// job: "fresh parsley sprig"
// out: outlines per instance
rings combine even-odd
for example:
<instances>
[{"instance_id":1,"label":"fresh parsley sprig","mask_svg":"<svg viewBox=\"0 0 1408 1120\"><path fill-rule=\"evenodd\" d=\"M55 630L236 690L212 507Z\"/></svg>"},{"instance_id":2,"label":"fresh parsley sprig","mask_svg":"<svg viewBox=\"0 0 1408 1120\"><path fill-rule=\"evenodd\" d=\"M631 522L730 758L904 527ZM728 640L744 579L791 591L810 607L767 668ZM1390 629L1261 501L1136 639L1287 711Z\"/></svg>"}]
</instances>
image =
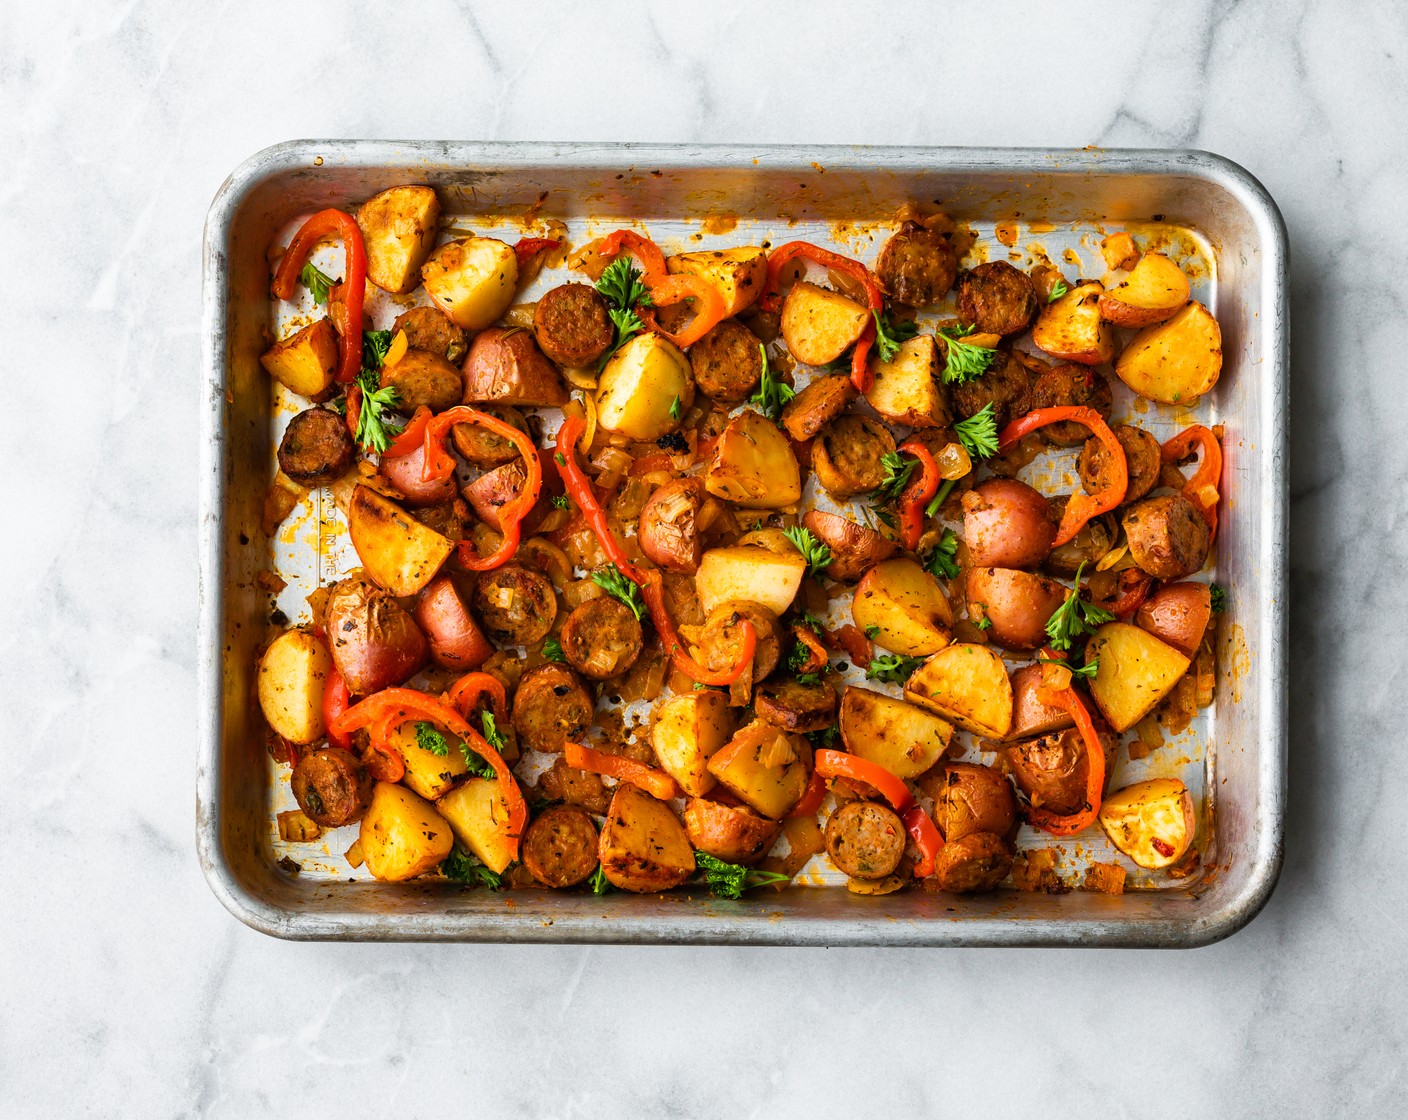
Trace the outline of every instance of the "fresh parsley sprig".
<instances>
[{"instance_id":1,"label":"fresh parsley sprig","mask_svg":"<svg viewBox=\"0 0 1408 1120\"><path fill-rule=\"evenodd\" d=\"M1221 613L1225 612L1227 605L1227 596L1224 588L1214 582L1210 587L1211 609L1213 613Z\"/></svg>"},{"instance_id":2,"label":"fresh parsley sprig","mask_svg":"<svg viewBox=\"0 0 1408 1120\"><path fill-rule=\"evenodd\" d=\"M958 538L952 529L945 529L927 563L927 570L937 578L955 579L960 573L960 568L956 560Z\"/></svg>"},{"instance_id":3,"label":"fresh parsley sprig","mask_svg":"<svg viewBox=\"0 0 1408 1120\"><path fill-rule=\"evenodd\" d=\"M423 750L440 757L446 757L450 751L447 737L432 724L421 720L415 726L417 745Z\"/></svg>"},{"instance_id":4,"label":"fresh parsley sprig","mask_svg":"<svg viewBox=\"0 0 1408 1120\"><path fill-rule=\"evenodd\" d=\"M565 662L566 658L559 639L552 637L547 637L542 644L542 654L547 661Z\"/></svg>"},{"instance_id":5,"label":"fresh parsley sprig","mask_svg":"<svg viewBox=\"0 0 1408 1120\"><path fill-rule=\"evenodd\" d=\"M316 304L326 305L329 303L331 290L338 282L325 274L309 261L304 264L300 273L299 280L310 292Z\"/></svg>"},{"instance_id":6,"label":"fresh parsley sprig","mask_svg":"<svg viewBox=\"0 0 1408 1120\"><path fill-rule=\"evenodd\" d=\"M803 556L807 565L807 575L818 575L833 561L832 550L825 544L821 542L807 529L801 526L784 527L784 534Z\"/></svg>"},{"instance_id":7,"label":"fresh parsley sprig","mask_svg":"<svg viewBox=\"0 0 1408 1120\"><path fill-rule=\"evenodd\" d=\"M944 383L961 385L985 373L996 357L997 350L965 342L964 338L974 332L975 327L948 326L939 329L946 342L946 360L942 375Z\"/></svg>"},{"instance_id":8,"label":"fresh parsley sprig","mask_svg":"<svg viewBox=\"0 0 1408 1120\"><path fill-rule=\"evenodd\" d=\"M395 385L379 388L379 377L377 372L365 369L357 375L356 384L361 393L355 440L365 451L385 452L390 445L392 436L400 431L403 425L391 412L400 404L400 394Z\"/></svg>"},{"instance_id":9,"label":"fresh parsley sprig","mask_svg":"<svg viewBox=\"0 0 1408 1120\"><path fill-rule=\"evenodd\" d=\"M1061 651L1070 650L1074 642L1080 638L1094 633L1095 629L1100 625L1114 620L1114 614L1080 598L1080 582L1086 562L1082 561L1077 570L1074 581L1074 585L1061 605L1051 617L1045 627L1052 648Z\"/></svg>"},{"instance_id":10,"label":"fresh parsley sprig","mask_svg":"<svg viewBox=\"0 0 1408 1120\"><path fill-rule=\"evenodd\" d=\"M789 882L791 877L779 873L762 871L722 861L702 851L695 851L695 858L698 869L702 872L711 892L717 897L736 900L740 898L744 892L758 887Z\"/></svg>"},{"instance_id":11,"label":"fresh parsley sprig","mask_svg":"<svg viewBox=\"0 0 1408 1120\"><path fill-rule=\"evenodd\" d=\"M418 721L415 726L417 746L438 757L448 757L451 741L437 728L427 721ZM457 742L458 747L465 759L469 775L492 779L496 777L496 772L487 762L465 742ZM502 736L495 731L492 737L487 731L494 728L493 715L485 712L482 718L487 721L486 740L497 749L504 746Z\"/></svg>"},{"instance_id":12,"label":"fresh parsley sprig","mask_svg":"<svg viewBox=\"0 0 1408 1120\"><path fill-rule=\"evenodd\" d=\"M492 871L475 857L456 844L448 855L440 864L440 872L448 878L456 881L483 886L493 890L501 889L503 884L501 875Z\"/></svg>"},{"instance_id":13,"label":"fresh parsley sprig","mask_svg":"<svg viewBox=\"0 0 1408 1120\"><path fill-rule=\"evenodd\" d=\"M1046 302L1050 304L1055 302L1067 294L1069 290L1068 286L1063 279L1058 279L1051 289Z\"/></svg>"},{"instance_id":14,"label":"fresh parsley sprig","mask_svg":"<svg viewBox=\"0 0 1408 1120\"><path fill-rule=\"evenodd\" d=\"M607 894L615 889L605 875L602 867L599 863L588 882L593 895L600 896Z\"/></svg>"},{"instance_id":15,"label":"fresh parsley sprig","mask_svg":"<svg viewBox=\"0 0 1408 1120\"><path fill-rule=\"evenodd\" d=\"M645 325L635 309L640 306L652 306L651 296L641 278L642 274L630 257L622 255L607 266L595 284L595 289L608 302L608 314L616 331L615 341L598 362L598 370L603 369L615 352L631 338L645 330Z\"/></svg>"},{"instance_id":16,"label":"fresh parsley sprig","mask_svg":"<svg viewBox=\"0 0 1408 1120\"><path fill-rule=\"evenodd\" d=\"M609 563L604 570L594 572L591 578L595 584L626 605L632 612L638 621L643 617L645 608L639 586L625 576L614 563Z\"/></svg>"},{"instance_id":17,"label":"fresh parsley sprig","mask_svg":"<svg viewBox=\"0 0 1408 1120\"><path fill-rule=\"evenodd\" d=\"M966 419L953 424L953 431L972 459L987 459L997 454L999 449L999 435L993 405L990 401L978 412Z\"/></svg>"},{"instance_id":18,"label":"fresh parsley sprig","mask_svg":"<svg viewBox=\"0 0 1408 1120\"><path fill-rule=\"evenodd\" d=\"M872 659L866 671L867 678L891 683L904 684L926 658L897 655L880 655Z\"/></svg>"},{"instance_id":19,"label":"fresh parsley sprig","mask_svg":"<svg viewBox=\"0 0 1408 1120\"><path fill-rule=\"evenodd\" d=\"M912 320L892 320L888 314L872 309L872 314L876 329L876 343L877 353L881 362L888 363L893 360L904 342L914 337L918 332L918 324Z\"/></svg>"},{"instance_id":20,"label":"fresh parsley sprig","mask_svg":"<svg viewBox=\"0 0 1408 1120\"><path fill-rule=\"evenodd\" d=\"M1043 664L1061 665L1069 670L1073 677L1092 679L1098 674L1099 664L1099 657L1095 658L1078 667L1062 660L1038 657L1037 662Z\"/></svg>"},{"instance_id":21,"label":"fresh parsley sprig","mask_svg":"<svg viewBox=\"0 0 1408 1120\"><path fill-rule=\"evenodd\" d=\"M903 455L898 452L887 452L882 457L881 462L884 472L881 484L874 493L877 499L884 502L896 502L909 482L918 463L918 459Z\"/></svg>"},{"instance_id":22,"label":"fresh parsley sprig","mask_svg":"<svg viewBox=\"0 0 1408 1120\"><path fill-rule=\"evenodd\" d=\"M760 343L759 348L762 361L762 372L758 388L749 399L749 403L757 406L760 411L774 422L778 421L784 407L796 397L795 391L791 386L780 380L770 366L765 346Z\"/></svg>"}]
</instances>

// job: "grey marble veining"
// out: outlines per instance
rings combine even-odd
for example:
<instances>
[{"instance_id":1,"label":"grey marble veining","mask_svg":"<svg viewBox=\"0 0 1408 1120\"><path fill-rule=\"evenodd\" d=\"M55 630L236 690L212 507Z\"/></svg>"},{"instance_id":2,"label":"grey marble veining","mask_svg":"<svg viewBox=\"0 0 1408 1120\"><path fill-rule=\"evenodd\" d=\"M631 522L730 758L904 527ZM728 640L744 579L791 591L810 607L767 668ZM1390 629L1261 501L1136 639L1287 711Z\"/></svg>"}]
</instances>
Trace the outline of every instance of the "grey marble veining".
<instances>
[{"instance_id":1,"label":"grey marble veining","mask_svg":"<svg viewBox=\"0 0 1408 1120\"><path fill-rule=\"evenodd\" d=\"M9 423L0 454L10 521L0 571L10 606L0 637L0 821L0 1117L459 1113L511 1117L872 1115L1009 1116L1042 1105L1096 1104L1109 1116L1393 1115L1408 1091L1408 898L1398 856L1406 760L1398 706L1405 689L1405 422L1402 180L1408 168L1408 12L1397 3L973 4L658 4L430 4L394 19L374 4L0 3L0 301ZM234 923L205 888L192 851L199 228L225 173L257 148L295 135L475 138L1197 146L1229 155L1259 176L1283 208L1292 241L1292 734L1288 852L1279 891L1252 926L1223 944L1190 953L993 951L914 952L301 945L273 942Z\"/></svg>"}]
</instances>

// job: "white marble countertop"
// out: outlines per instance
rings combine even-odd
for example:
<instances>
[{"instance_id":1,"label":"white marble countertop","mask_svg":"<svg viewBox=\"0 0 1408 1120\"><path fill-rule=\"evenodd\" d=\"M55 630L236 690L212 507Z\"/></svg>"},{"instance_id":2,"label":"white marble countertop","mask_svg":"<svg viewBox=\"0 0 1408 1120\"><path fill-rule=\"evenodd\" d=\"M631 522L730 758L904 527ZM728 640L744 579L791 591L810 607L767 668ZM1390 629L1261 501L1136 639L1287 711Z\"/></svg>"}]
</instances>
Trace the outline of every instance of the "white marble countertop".
<instances>
[{"instance_id":1,"label":"white marble countertop","mask_svg":"<svg viewBox=\"0 0 1408 1120\"><path fill-rule=\"evenodd\" d=\"M1400 717L1407 538L1397 483L1406 480L1402 186L1408 167L1408 14L1398 3L974 4L737 4L714 16L697 4L429 4L383 23L372 4L0 3L0 298L11 421L0 455L13 522L0 562L12 605L0 642L4 777L0 784L0 1116L453 1114L515 1117L1015 1115L1043 1104L1099 1103L1102 1116L1383 1115L1403 1106L1408 1038L1408 896L1394 839L1406 766ZM1279 200L1292 236L1293 583L1290 819L1281 885L1261 917L1226 943L1191 952L790 950L285 944L243 928L210 895L193 855L196 486L201 222L224 175L257 148L298 136L1175 146L1209 148L1248 166Z\"/></svg>"}]
</instances>

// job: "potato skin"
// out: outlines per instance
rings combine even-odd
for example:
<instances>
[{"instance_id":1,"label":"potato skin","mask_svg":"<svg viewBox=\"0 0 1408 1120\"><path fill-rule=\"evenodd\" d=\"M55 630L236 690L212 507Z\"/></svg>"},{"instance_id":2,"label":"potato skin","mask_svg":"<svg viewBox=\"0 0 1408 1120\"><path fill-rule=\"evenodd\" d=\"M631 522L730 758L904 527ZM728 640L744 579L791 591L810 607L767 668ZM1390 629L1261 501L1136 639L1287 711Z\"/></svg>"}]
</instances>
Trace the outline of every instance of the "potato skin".
<instances>
[{"instance_id":1,"label":"potato skin","mask_svg":"<svg viewBox=\"0 0 1408 1120\"><path fill-rule=\"evenodd\" d=\"M566 738L579 739L591 725L595 709L594 699L579 676L567 666L552 661L526 671L520 680L513 702L512 726L524 743L536 750L552 754L562 754Z\"/></svg>"},{"instance_id":2,"label":"potato skin","mask_svg":"<svg viewBox=\"0 0 1408 1120\"><path fill-rule=\"evenodd\" d=\"M882 879L896 869L903 854L906 841L906 831L898 815L888 807L875 802L863 801L850 801L838 807L828 820L824 833L828 855L839 870L855 879Z\"/></svg>"},{"instance_id":3,"label":"potato skin","mask_svg":"<svg viewBox=\"0 0 1408 1120\"><path fill-rule=\"evenodd\" d=\"M687 802L684 813L684 824L692 847L729 863L748 865L755 863L766 855L781 832L781 823L763 817L747 806L733 806L696 796Z\"/></svg>"},{"instance_id":4,"label":"potato skin","mask_svg":"<svg viewBox=\"0 0 1408 1120\"><path fill-rule=\"evenodd\" d=\"M812 467L819 483L836 498L845 498L875 490L884 480L883 456L896 450L895 440L887 427L875 419L858 415L844 415L826 428L812 444Z\"/></svg>"},{"instance_id":5,"label":"potato skin","mask_svg":"<svg viewBox=\"0 0 1408 1120\"><path fill-rule=\"evenodd\" d=\"M893 301L915 308L931 307L939 303L952 287L957 273L957 255L948 237L911 220L906 220L886 242L877 258L876 273L880 287Z\"/></svg>"},{"instance_id":6,"label":"potato skin","mask_svg":"<svg viewBox=\"0 0 1408 1120\"><path fill-rule=\"evenodd\" d=\"M389 594L369 581L358 577L349 577L334 585L327 599L324 618L333 662L354 696L364 696L404 681L425 664L428 650L425 637L410 616Z\"/></svg>"},{"instance_id":7,"label":"potato skin","mask_svg":"<svg viewBox=\"0 0 1408 1120\"><path fill-rule=\"evenodd\" d=\"M529 824L522 841L522 861L536 881L552 888L567 888L582 882L590 876L597 865L598 834L590 816L580 808L558 805L548 807Z\"/></svg>"},{"instance_id":8,"label":"potato skin","mask_svg":"<svg viewBox=\"0 0 1408 1120\"><path fill-rule=\"evenodd\" d=\"M569 283L551 289L540 298L534 310L534 331L539 346L548 357L561 365L571 367L586 367L594 365L607 351L614 341L614 329L606 300L591 286L583 283Z\"/></svg>"},{"instance_id":9,"label":"potato skin","mask_svg":"<svg viewBox=\"0 0 1408 1120\"><path fill-rule=\"evenodd\" d=\"M833 558L825 573L829 578L843 582L856 581L874 565L886 559L896 551L898 545L873 530L839 514L814 508L803 514L802 523L820 541L831 549Z\"/></svg>"},{"instance_id":10,"label":"potato skin","mask_svg":"<svg viewBox=\"0 0 1408 1120\"><path fill-rule=\"evenodd\" d=\"M385 881L403 881L414 878L436 867L451 852L454 835L448 823L431 804L403 786L378 781L374 787L370 805L362 819L359 838L367 868L375 878Z\"/></svg>"},{"instance_id":11,"label":"potato skin","mask_svg":"<svg viewBox=\"0 0 1408 1120\"><path fill-rule=\"evenodd\" d=\"M1059 815L1069 815L1081 811L1086 803L1086 785L1088 777L1088 758L1083 738L1074 727L1037 738L1015 743L1005 748L1002 753L1017 786L1035 807L1044 808ZM1100 736L1105 755L1107 784L1118 743L1116 736L1105 734Z\"/></svg>"},{"instance_id":12,"label":"potato skin","mask_svg":"<svg viewBox=\"0 0 1408 1120\"><path fill-rule=\"evenodd\" d=\"M996 478L985 481L963 495L964 534L973 566L1027 569L1037 568L1048 555L1056 535L1056 526L1051 519L1048 500L1033 488L1017 480Z\"/></svg>"},{"instance_id":13,"label":"potato skin","mask_svg":"<svg viewBox=\"0 0 1408 1120\"><path fill-rule=\"evenodd\" d=\"M671 889L687 881L695 872L695 860L686 830L667 803L657 800L629 783L624 782L616 787L599 839L599 859L606 879L619 889L640 893L651 893Z\"/></svg>"},{"instance_id":14,"label":"potato skin","mask_svg":"<svg viewBox=\"0 0 1408 1120\"><path fill-rule=\"evenodd\" d=\"M465 672L477 669L493 654L494 648L480 630L451 577L441 574L418 594L414 609L414 618L428 640L430 654L435 663L449 669Z\"/></svg>"},{"instance_id":15,"label":"potato skin","mask_svg":"<svg viewBox=\"0 0 1408 1120\"><path fill-rule=\"evenodd\" d=\"M496 569L482 573L476 582L471 599L471 606L491 637L501 645L534 645L548 634L557 616L557 601L551 581L542 572L511 561Z\"/></svg>"},{"instance_id":16,"label":"potato skin","mask_svg":"<svg viewBox=\"0 0 1408 1120\"><path fill-rule=\"evenodd\" d=\"M1190 282L1181 267L1163 254L1145 253L1140 257L1124 280L1113 289L1100 297L1099 310L1103 319L1118 326L1133 328L1142 328L1167 320L1186 304L1190 295Z\"/></svg>"},{"instance_id":17,"label":"potato skin","mask_svg":"<svg viewBox=\"0 0 1408 1120\"><path fill-rule=\"evenodd\" d=\"M373 782L363 765L350 751L334 748L325 748L304 756L295 767L291 779L291 789L300 809L317 824L326 828L339 828L362 818L370 801Z\"/></svg>"},{"instance_id":18,"label":"potato skin","mask_svg":"<svg viewBox=\"0 0 1408 1120\"><path fill-rule=\"evenodd\" d=\"M395 365L383 366L380 375L380 386L394 387L400 395L400 408L409 413L423 406L438 413L460 403L463 392L463 380L459 370L439 354L419 349L409 349Z\"/></svg>"},{"instance_id":19,"label":"potato skin","mask_svg":"<svg viewBox=\"0 0 1408 1120\"><path fill-rule=\"evenodd\" d=\"M463 404L496 403L534 407L562 407L569 399L569 393L557 370L540 350L531 333L525 330L492 327L481 331L474 339L463 364L464 387L462 400Z\"/></svg>"},{"instance_id":20,"label":"potato skin","mask_svg":"<svg viewBox=\"0 0 1408 1120\"><path fill-rule=\"evenodd\" d=\"M1157 579L1165 581L1180 580L1199 571L1207 560L1210 547L1210 529L1200 512L1181 493L1145 498L1125 511L1122 521L1129 543L1130 554L1140 569Z\"/></svg>"},{"instance_id":21,"label":"potato skin","mask_svg":"<svg viewBox=\"0 0 1408 1120\"><path fill-rule=\"evenodd\" d=\"M1191 659L1197 653L1211 617L1211 592L1208 585L1194 582L1179 582L1164 586L1149 596L1136 612L1133 621L1142 628Z\"/></svg>"},{"instance_id":22,"label":"potato skin","mask_svg":"<svg viewBox=\"0 0 1408 1120\"><path fill-rule=\"evenodd\" d=\"M798 393L782 410L781 424L791 438L800 443L810 440L824 427L840 416L848 404L859 394L848 375L828 375L815 378Z\"/></svg>"},{"instance_id":23,"label":"potato skin","mask_svg":"<svg viewBox=\"0 0 1408 1120\"><path fill-rule=\"evenodd\" d=\"M965 325L974 325L979 333L1007 336L1020 333L1030 326L1039 309L1034 286L1029 276L1005 261L999 260L981 264L958 277L958 315Z\"/></svg>"},{"instance_id":24,"label":"potato skin","mask_svg":"<svg viewBox=\"0 0 1408 1120\"><path fill-rule=\"evenodd\" d=\"M454 476L427 482L423 479L424 455L424 446L417 446L410 454L390 458L383 456L378 466L378 473L402 496L405 506L416 508L439 505L453 501L457 494L457 485Z\"/></svg>"},{"instance_id":25,"label":"potato skin","mask_svg":"<svg viewBox=\"0 0 1408 1120\"><path fill-rule=\"evenodd\" d=\"M1066 588L1057 582L1026 571L993 567L971 568L967 574L967 598L971 617L976 603L981 606L981 613L991 624L988 634L991 640L1009 650L1033 650L1048 640L1044 629L1052 614L1060 607L1066 596Z\"/></svg>"},{"instance_id":26,"label":"potato skin","mask_svg":"<svg viewBox=\"0 0 1408 1120\"><path fill-rule=\"evenodd\" d=\"M696 522L703 495L703 484L698 478L690 477L668 482L656 489L643 507L637 523L637 536L642 552L653 562L665 570L689 574L698 570L702 554L702 544Z\"/></svg>"},{"instance_id":27,"label":"potato skin","mask_svg":"<svg viewBox=\"0 0 1408 1120\"><path fill-rule=\"evenodd\" d=\"M936 858L934 876L941 889L955 893L985 892L994 889L1010 873L1013 861L1011 846L993 833L978 832L969 834L956 841L946 843Z\"/></svg>"},{"instance_id":28,"label":"potato skin","mask_svg":"<svg viewBox=\"0 0 1408 1120\"><path fill-rule=\"evenodd\" d=\"M433 188L411 185L389 188L372 197L357 210L356 219L362 233L367 259L367 278L380 289L396 294L406 294L419 285L421 266L435 245L441 208Z\"/></svg>"},{"instance_id":29,"label":"potato skin","mask_svg":"<svg viewBox=\"0 0 1408 1120\"><path fill-rule=\"evenodd\" d=\"M503 508L521 496L527 481L527 475L521 460L516 459L484 473L464 488L463 496L483 523L501 534L504 529L501 516Z\"/></svg>"},{"instance_id":30,"label":"potato skin","mask_svg":"<svg viewBox=\"0 0 1408 1120\"><path fill-rule=\"evenodd\" d=\"M1065 709L1052 707L1042 703L1037 693L1042 685L1043 670L1039 663L1018 668L1010 677L1013 691L1013 719L1009 736L1012 740L1050 734L1074 726L1072 718Z\"/></svg>"},{"instance_id":31,"label":"potato skin","mask_svg":"<svg viewBox=\"0 0 1408 1120\"><path fill-rule=\"evenodd\" d=\"M976 832L987 832L1009 840L1016 832L1019 825L1015 795L1008 779L992 767L967 763L951 763L920 778L917 784L934 799L934 819L948 844Z\"/></svg>"}]
</instances>

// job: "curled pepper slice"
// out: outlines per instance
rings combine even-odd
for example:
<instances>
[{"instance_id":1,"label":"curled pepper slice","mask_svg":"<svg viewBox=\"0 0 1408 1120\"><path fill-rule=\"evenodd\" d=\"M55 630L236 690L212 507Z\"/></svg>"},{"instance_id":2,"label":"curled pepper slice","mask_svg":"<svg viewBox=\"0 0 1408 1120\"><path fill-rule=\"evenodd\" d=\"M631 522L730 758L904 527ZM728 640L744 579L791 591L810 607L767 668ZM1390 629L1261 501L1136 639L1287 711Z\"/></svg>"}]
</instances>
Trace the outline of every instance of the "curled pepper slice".
<instances>
[{"instance_id":1,"label":"curled pepper slice","mask_svg":"<svg viewBox=\"0 0 1408 1120\"><path fill-rule=\"evenodd\" d=\"M767 282L760 304L764 311L778 311L780 304L781 271L786 265L798 257L853 278L865 289L869 310L876 314L883 312L883 294L869 270L859 262L807 242L793 240L769 253ZM874 375L868 364L868 354L875 338L875 324L873 315L854 347L852 355L852 382L860 393L867 394L873 386Z\"/></svg>"},{"instance_id":2,"label":"curled pepper slice","mask_svg":"<svg viewBox=\"0 0 1408 1120\"><path fill-rule=\"evenodd\" d=\"M818 672L827 667L829 660L827 652L817 635L809 626L799 624L792 627L792 632L795 638L808 652L807 660L795 668L796 673L802 674Z\"/></svg>"},{"instance_id":3,"label":"curled pepper slice","mask_svg":"<svg viewBox=\"0 0 1408 1120\"><path fill-rule=\"evenodd\" d=\"M1125 453L1117 438L1097 411L1085 406L1054 406L1034 410L1008 425L999 435L999 452L1004 453L1025 436L1049 424L1070 420L1086 426L1103 444L1112 461L1111 483L1094 494L1072 494L1067 503L1053 545L1057 547L1070 541L1089 520L1116 507L1124 500L1128 487L1128 466Z\"/></svg>"},{"instance_id":4,"label":"curled pepper slice","mask_svg":"<svg viewBox=\"0 0 1408 1120\"><path fill-rule=\"evenodd\" d=\"M448 478L453 474L455 463L445 446L450 430L459 423L477 424L510 441L524 460L526 480L520 495L501 509L499 515L503 536L497 551L485 557L478 556L470 542L462 540L457 549L460 566L469 571L485 571L500 567L512 558L520 541L522 521L532 509L540 496L542 481L542 468L537 449L530 436L504 421L469 406L456 406L431 418L425 425L423 437L424 454L422 479L427 482Z\"/></svg>"},{"instance_id":5,"label":"curled pepper slice","mask_svg":"<svg viewBox=\"0 0 1408 1120\"><path fill-rule=\"evenodd\" d=\"M521 270L527 265L540 253L560 247L563 243L561 239L553 238L522 238L513 245L518 266Z\"/></svg>"},{"instance_id":6,"label":"curled pepper slice","mask_svg":"<svg viewBox=\"0 0 1408 1120\"><path fill-rule=\"evenodd\" d=\"M623 252L631 252L640 262L643 268L642 278L651 297L651 305L639 307L638 314L647 327L659 333L681 348L692 345L727 315L727 304L717 288L698 277L683 275L669 276L663 253L653 241L633 231L618 229L606 237L598 247L598 255L612 260ZM694 301L695 316L679 334L666 331L656 321L654 308L674 305L688 300Z\"/></svg>"},{"instance_id":7,"label":"curled pepper slice","mask_svg":"<svg viewBox=\"0 0 1408 1120\"><path fill-rule=\"evenodd\" d=\"M415 412L406 427L400 431L381 455L382 460L407 456L423 446L425 430L433 415L428 407L421 405ZM351 412L349 407L349 422L351 422Z\"/></svg>"},{"instance_id":8,"label":"curled pepper slice","mask_svg":"<svg viewBox=\"0 0 1408 1120\"><path fill-rule=\"evenodd\" d=\"M1069 683L1062 687L1051 687L1044 683L1037 688L1037 697L1042 703L1065 710L1071 717L1080 733L1086 752L1087 774L1084 807L1075 814L1059 815L1040 807L1024 806L1024 815L1030 825L1057 836L1073 836L1083 831L1096 820L1102 801L1105 779L1105 753L1089 711L1078 693ZM1065 661L1064 655L1045 647L1041 652L1041 658L1052 663ZM1061 665L1046 665L1045 670L1065 671Z\"/></svg>"},{"instance_id":9,"label":"curled pepper slice","mask_svg":"<svg viewBox=\"0 0 1408 1120\"><path fill-rule=\"evenodd\" d=\"M507 818L500 827L511 846L513 858L517 858L520 839L528 820L528 805L511 771L499 752L448 703L421 691L407 688L388 688L361 701L335 720L337 733L348 734L360 728L375 724L374 743L382 742L397 725L413 719L421 719L438 724L468 743L494 770L496 783L508 810Z\"/></svg>"},{"instance_id":10,"label":"curled pepper slice","mask_svg":"<svg viewBox=\"0 0 1408 1120\"><path fill-rule=\"evenodd\" d=\"M567 740L564 745L564 759L569 766L631 783L659 800L666 801L683 796L683 792L669 775L660 770L631 759L598 751L575 741Z\"/></svg>"},{"instance_id":11,"label":"curled pepper slice","mask_svg":"<svg viewBox=\"0 0 1408 1120\"><path fill-rule=\"evenodd\" d=\"M1202 457L1197 469L1182 490L1183 496L1199 509L1210 528L1210 536L1215 537L1218 521L1217 507L1220 499L1219 488L1223 462L1221 446L1216 435L1204 425L1193 425L1173 437L1162 446L1162 461L1166 464L1174 463L1185 457L1196 447L1201 449Z\"/></svg>"},{"instance_id":12,"label":"curled pepper slice","mask_svg":"<svg viewBox=\"0 0 1408 1120\"><path fill-rule=\"evenodd\" d=\"M935 824L902 780L880 765L843 751L821 749L814 753L814 771L825 777L844 777L869 784L879 791L897 812L920 852L921 858L914 870L916 878L925 878L934 873L935 859L944 842Z\"/></svg>"},{"instance_id":13,"label":"curled pepper slice","mask_svg":"<svg viewBox=\"0 0 1408 1120\"><path fill-rule=\"evenodd\" d=\"M750 669L757 642L756 631L747 617L739 620L744 643L734 666L718 671L705 668L686 652L665 604L662 578L659 570L638 568L612 533L607 516L576 458L575 446L585 426L584 418L574 416L566 419L557 433L554 463L569 497L595 534L605 554L624 576L638 585L664 648L679 669L696 681L708 685L729 686Z\"/></svg>"},{"instance_id":14,"label":"curled pepper slice","mask_svg":"<svg viewBox=\"0 0 1408 1120\"><path fill-rule=\"evenodd\" d=\"M505 687L499 679L486 672L472 672L464 675L454 682L447 695L447 702L467 719L481 696L485 693L489 694L496 719L507 719L507 701Z\"/></svg>"},{"instance_id":15,"label":"curled pepper slice","mask_svg":"<svg viewBox=\"0 0 1408 1120\"><path fill-rule=\"evenodd\" d=\"M336 209L325 209L310 217L297 232L279 262L271 287L273 294L281 300L290 300L307 257L315 244L329 234L337 234L344 243L346 276L341 286L342 313L338 316L339 340L339 361L335 379L341 383L353 383L361 369L363 338L363 313L367 259L360 227L351 215Z\"/></svg>"},{"instance_id":16,"label":"curled pepper slice","mask_svg":"<svg viewBox=\"0 0 1408 1120\"><path fill-rule=\"evenodd\" d=\"M350 691L340 672L334 667L329 674L324 690L322 704L322 714L329 744L344 749L351 749L351 736L333 730L334 721L344 713L350 705Z\"/></svg>"},{"instance_id":17,"label":"curled pepper slice","mask_svg":"<svg viewBox=\"0 0 1408 1120\"><path fill-rule=\"evenodd\" d=\"M921 469L917 476L912 478L901 494L899 502L899 519L900 541L903 548L912 552L917 550L923 529L924 513L927 504L937 493L940 481L939 470L931 453L926 446L915 440L909 440L899 447L900 452L909 454L918 459Z\"/></svg>"},{"instance_id":18,"label":"curled pepper slice","mask_svg":"<svg viewBox=\"0 0 1408 1120\"><path fill-rule=\"evenodd\" d=\"M808 816L816 813L824 800L826 792L826 786L824 776L814 768L806 789L800 801L785 815L787 819Z\"/></svg>"}]
</instances>

